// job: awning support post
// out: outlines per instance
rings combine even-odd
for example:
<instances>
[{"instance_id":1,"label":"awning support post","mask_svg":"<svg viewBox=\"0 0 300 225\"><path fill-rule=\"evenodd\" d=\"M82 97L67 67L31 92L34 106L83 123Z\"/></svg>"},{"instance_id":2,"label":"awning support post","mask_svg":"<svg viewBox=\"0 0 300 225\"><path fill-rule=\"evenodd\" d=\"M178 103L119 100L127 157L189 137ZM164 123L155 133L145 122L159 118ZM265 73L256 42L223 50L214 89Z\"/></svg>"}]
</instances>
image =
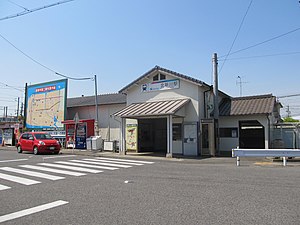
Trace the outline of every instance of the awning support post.
<instances>
[{"instance_id":1,"label":"awning support post","mask_svg":"<svg viewBox=\"0 0 300 225\"><path fill-rule=\"evenodd\" d=\"M126 142L125 138L126 134L126 120L125 118L121 118L121 132L120 147L119 154L122 155L126 155Z\"/></svg>"},{"instance_id":2,"label":"awning support post","mask_svg":"<svg viewBox=\"0 0 300 225\"><path fill-rule=\"evenodd\" d=\"M166 157L168 158L172 158L173 156L173 151L172 147L173 149L172 143L173 145L173 133L172 122L173 124L172 119L173 119L172 115L169 115L167 118L167 153Z\"/></svg>"}]
</instances>

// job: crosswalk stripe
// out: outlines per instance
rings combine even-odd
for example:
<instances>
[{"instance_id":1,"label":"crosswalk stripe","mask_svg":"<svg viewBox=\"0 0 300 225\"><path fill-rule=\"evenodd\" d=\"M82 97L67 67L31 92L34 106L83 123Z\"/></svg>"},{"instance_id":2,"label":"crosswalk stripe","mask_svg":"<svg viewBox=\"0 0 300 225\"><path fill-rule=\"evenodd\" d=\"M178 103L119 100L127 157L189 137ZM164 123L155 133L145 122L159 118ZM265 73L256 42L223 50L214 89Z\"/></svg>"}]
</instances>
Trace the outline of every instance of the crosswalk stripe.
<instances>
[{"instance_id":1,"label":"crosswalk stripe","mask_svg":"<svg viewBox=\"0 0 300 225\"><path fill-rule=\"evenodd\" d=\"M76 172L64 170L49 168L40 166L26 165L20 165L20 167L24 167L25 168L38 170L50 172L55 173L67 175L74 176L82 176L87 174L84 173Z\"/></svg>"},{"instance_id":2,"label":"crosswalk stripe","mask_svg":"<svg viewBox=\"0 0 300 225\"><path fill-rule=\"evenodd\" d=\"M121 159L113 158L99 157L99 159L111 160L113 161L128 162L138 163L147 164L154 164L154 162L144 161L137 160L133 160Z\"/></svg>"},{"instance_id":3,"label":"crosswalk stripe","mask_svg":"<svg viewBox=\"0 0 300 225\"><path fill-rule=\"evenodd\" d=\"M89 165L88 162L86 162L79 160L69 160L73 162L55 162L58 163L70 165L77 166L79 166L93 168L103 169L110 170L115 170L120 168L112 167L101 166L95 165Z\"/></svg>"},{"instance_id":4,"label":"crosswalk stripe","mask_svg":"<svg viewBox=\"0 0 300 225\"><path fill-rule=\"evenodd\" d=\"M41 182L29 179L16 176L9 175L1 173L0 174L0 178L14 182L19 183L25 185L30 185L34 184L41 183Z\"/></svg>"},{"instance_id":5,"label":"crosswalk stripe","mask_svg":"<svg viewBox=\"0 0 300 225\"><path fill-rule=\"evenodd\" d=\"M3 185L0 184L0 191L3 190L4 190L12 188L4 185Z\"/></svg>"},{"instance_id":6,"label":"crosswalk stripe","mask_svg":"<svg viewBox=\"0 0 300 225\"><path fill-rule=\"evenodd\" d=\"M127 165L133 165L140 166L144 164L139 163L128 162L124 162L109 160L102 160L101 158L99 159L94 159L98 161L96 162L98 162L113 163Z\"/></svg>"},{"instance_id":7,"label":"crosswalk stripe","mask_svg":"<svg viewBox=\"0 0 300 225\"><path fill-rule=\"evenodd\" d=\"M98 170L85 168L79 167L69 166L56 164L46 163L39 163L39 165L48 166L53 167L66 169L78 171L84 172L95 173L99 173L104 171Z\"/></svg>"},{"instance_id":8,"label":"crosswalk stripe","mask_svg":"<svg viewBox=\"0 0 300 225\"><path fill-rule=\"evenodd\" d=\"M19 169L8 167L4 167L0 168L0 169L5 171L17 173L30 176L42 178L52 180L57 180L64 179L64 177L56 176L43 173L38 172L30 171Z\"/></svg>"},{"instance_id":9,"label":"crosswalk stripe","mask_svg":"<svg viewBox=\"0 0 300 225\"><path fill-rule=\"evenodd\" d=\"M125 168L129 168L133 166L126 165L122 165L114 163L107 163L99 161L95 159L84 159L82 160L93 161L98 162L99 165L109 166L116 167Z\"/></svg>"},{"instance_id":10,"label":"crosswalk stripe","mask_svg":"<svg viewBox=\"0 0 300 225\"><path fill-rule=\"evenodd\" d=\"M69 203L69 202L61 200L56 201L31 208L23 210L5 215L0 216L0 223L8 221L19 218L43 211L60 206L64 205Z\"/></svg>"}]
</instances>

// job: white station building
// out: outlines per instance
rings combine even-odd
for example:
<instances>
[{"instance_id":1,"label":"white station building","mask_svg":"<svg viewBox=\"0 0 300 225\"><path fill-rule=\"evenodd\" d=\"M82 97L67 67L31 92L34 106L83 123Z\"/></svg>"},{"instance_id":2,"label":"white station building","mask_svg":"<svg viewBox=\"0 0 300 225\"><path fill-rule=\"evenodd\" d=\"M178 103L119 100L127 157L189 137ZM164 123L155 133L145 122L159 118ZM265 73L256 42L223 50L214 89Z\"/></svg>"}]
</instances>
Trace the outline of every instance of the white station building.
<instances>
[{"instance_id":1,"label":"white station building","mask_svg":"<svg viewBox=\"0 0 300 225\"><path fill-rule=\"evenodd\" d=\"M98 95L100 134L105 141L115 141L119 143L119 153L124 154L128 151L157 153L171 157L175 155L192 156L230 156L232 148L239 146L243 148L259 148L263 149L272 147L272 129L280 120L280 111L281 105L272 94L234 98L218 90L219 107L219 117L217 121L213 116L214 105L213 100L213 87L197 79L160 67L156 66L120 90L118 94ZM88 97L70 98L67 103L68 118L72 119L77 112L81 119L95 119L95 103L93 95Z\"/></svg>"}]
</instances>

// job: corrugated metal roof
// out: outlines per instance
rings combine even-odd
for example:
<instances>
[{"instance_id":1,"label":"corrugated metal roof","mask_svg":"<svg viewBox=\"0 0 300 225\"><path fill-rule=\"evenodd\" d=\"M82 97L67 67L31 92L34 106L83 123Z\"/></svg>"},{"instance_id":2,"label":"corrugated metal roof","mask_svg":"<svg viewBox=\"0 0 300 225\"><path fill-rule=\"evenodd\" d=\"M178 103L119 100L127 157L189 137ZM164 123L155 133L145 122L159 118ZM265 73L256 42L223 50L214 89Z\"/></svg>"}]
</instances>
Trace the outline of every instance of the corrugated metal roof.
<instances>
[{"instance_id":1,"label":"corrugated metal roof","mask_svg":"<svg viewBox=\"0 0 300 225\"><path fill-rule=\"evenodd\" d=\"M112 94L107 94L99 95L97 96L98 104L98 105L117 104L126 104L126 96L123 94L118 93L114 93ZM70 108L74 107L91 106L95 105L95 96L82 96L84 97L68 98L67 101L67 107Z\"/></svg>"},{"instance_id":2,"label":"corrugated metal roof","mask_svg":"<svg viewBox=\"0 0 300 225\"><path fill-rule=\"evenodd\" d=\"M126 118L135 117L155 116L160 115L172 115L174 114L191 100L189 99L178 99L176 100L170 100L160 101L150 102L138 103L134 103L115 113L114 115L120 117L128 117Z\"/></svg>"},{"instance_id":3,"label":"corrugated metal roof","mask_svg":"<svg viewBox=\"0 0 300 225\"><path fill-rule=\"evenodd\" d=\"M276 102L276 98L270 94L270 95L249 96L229 99L224 100L220 105L219 112L220 110L220 116L230 116L245 115L264 114L268 114L272 113Z\"/></svg>"}]
</instances>

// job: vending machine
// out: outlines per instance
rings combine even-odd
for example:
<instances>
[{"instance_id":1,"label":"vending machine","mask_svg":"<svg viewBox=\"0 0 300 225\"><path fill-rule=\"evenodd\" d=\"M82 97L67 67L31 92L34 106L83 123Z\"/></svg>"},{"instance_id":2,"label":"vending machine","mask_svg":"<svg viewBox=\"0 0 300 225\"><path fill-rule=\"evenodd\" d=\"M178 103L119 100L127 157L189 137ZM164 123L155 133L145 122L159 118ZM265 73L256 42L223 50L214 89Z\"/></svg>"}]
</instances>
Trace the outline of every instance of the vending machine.
<instances>
[{"instance_id":1,"label":"vending machine","mask_svg":"<svg viewBox=\"0 0 300 225\"><path fill-rule=\"evenodd\" d=\"M67 148L86 149L87 147L86 139L92 136L94 136L94 119L83 119L78 121L70 120L63 121L61 122L65 125L66 133L66 143L65 147Z\"/></svg>"},{"instance_id":2,"label":"vending machine","mask_svg":"<svg viewBox=\"0 0 300 225\"><path fill-rule=\"evenodd\" d=\"M78 149L86 149L86 144L87 132L86 134L87 127L86 123L81 123L77 124L76 130L75 143L75 148Z\"/></svg>"}]
</instances>

